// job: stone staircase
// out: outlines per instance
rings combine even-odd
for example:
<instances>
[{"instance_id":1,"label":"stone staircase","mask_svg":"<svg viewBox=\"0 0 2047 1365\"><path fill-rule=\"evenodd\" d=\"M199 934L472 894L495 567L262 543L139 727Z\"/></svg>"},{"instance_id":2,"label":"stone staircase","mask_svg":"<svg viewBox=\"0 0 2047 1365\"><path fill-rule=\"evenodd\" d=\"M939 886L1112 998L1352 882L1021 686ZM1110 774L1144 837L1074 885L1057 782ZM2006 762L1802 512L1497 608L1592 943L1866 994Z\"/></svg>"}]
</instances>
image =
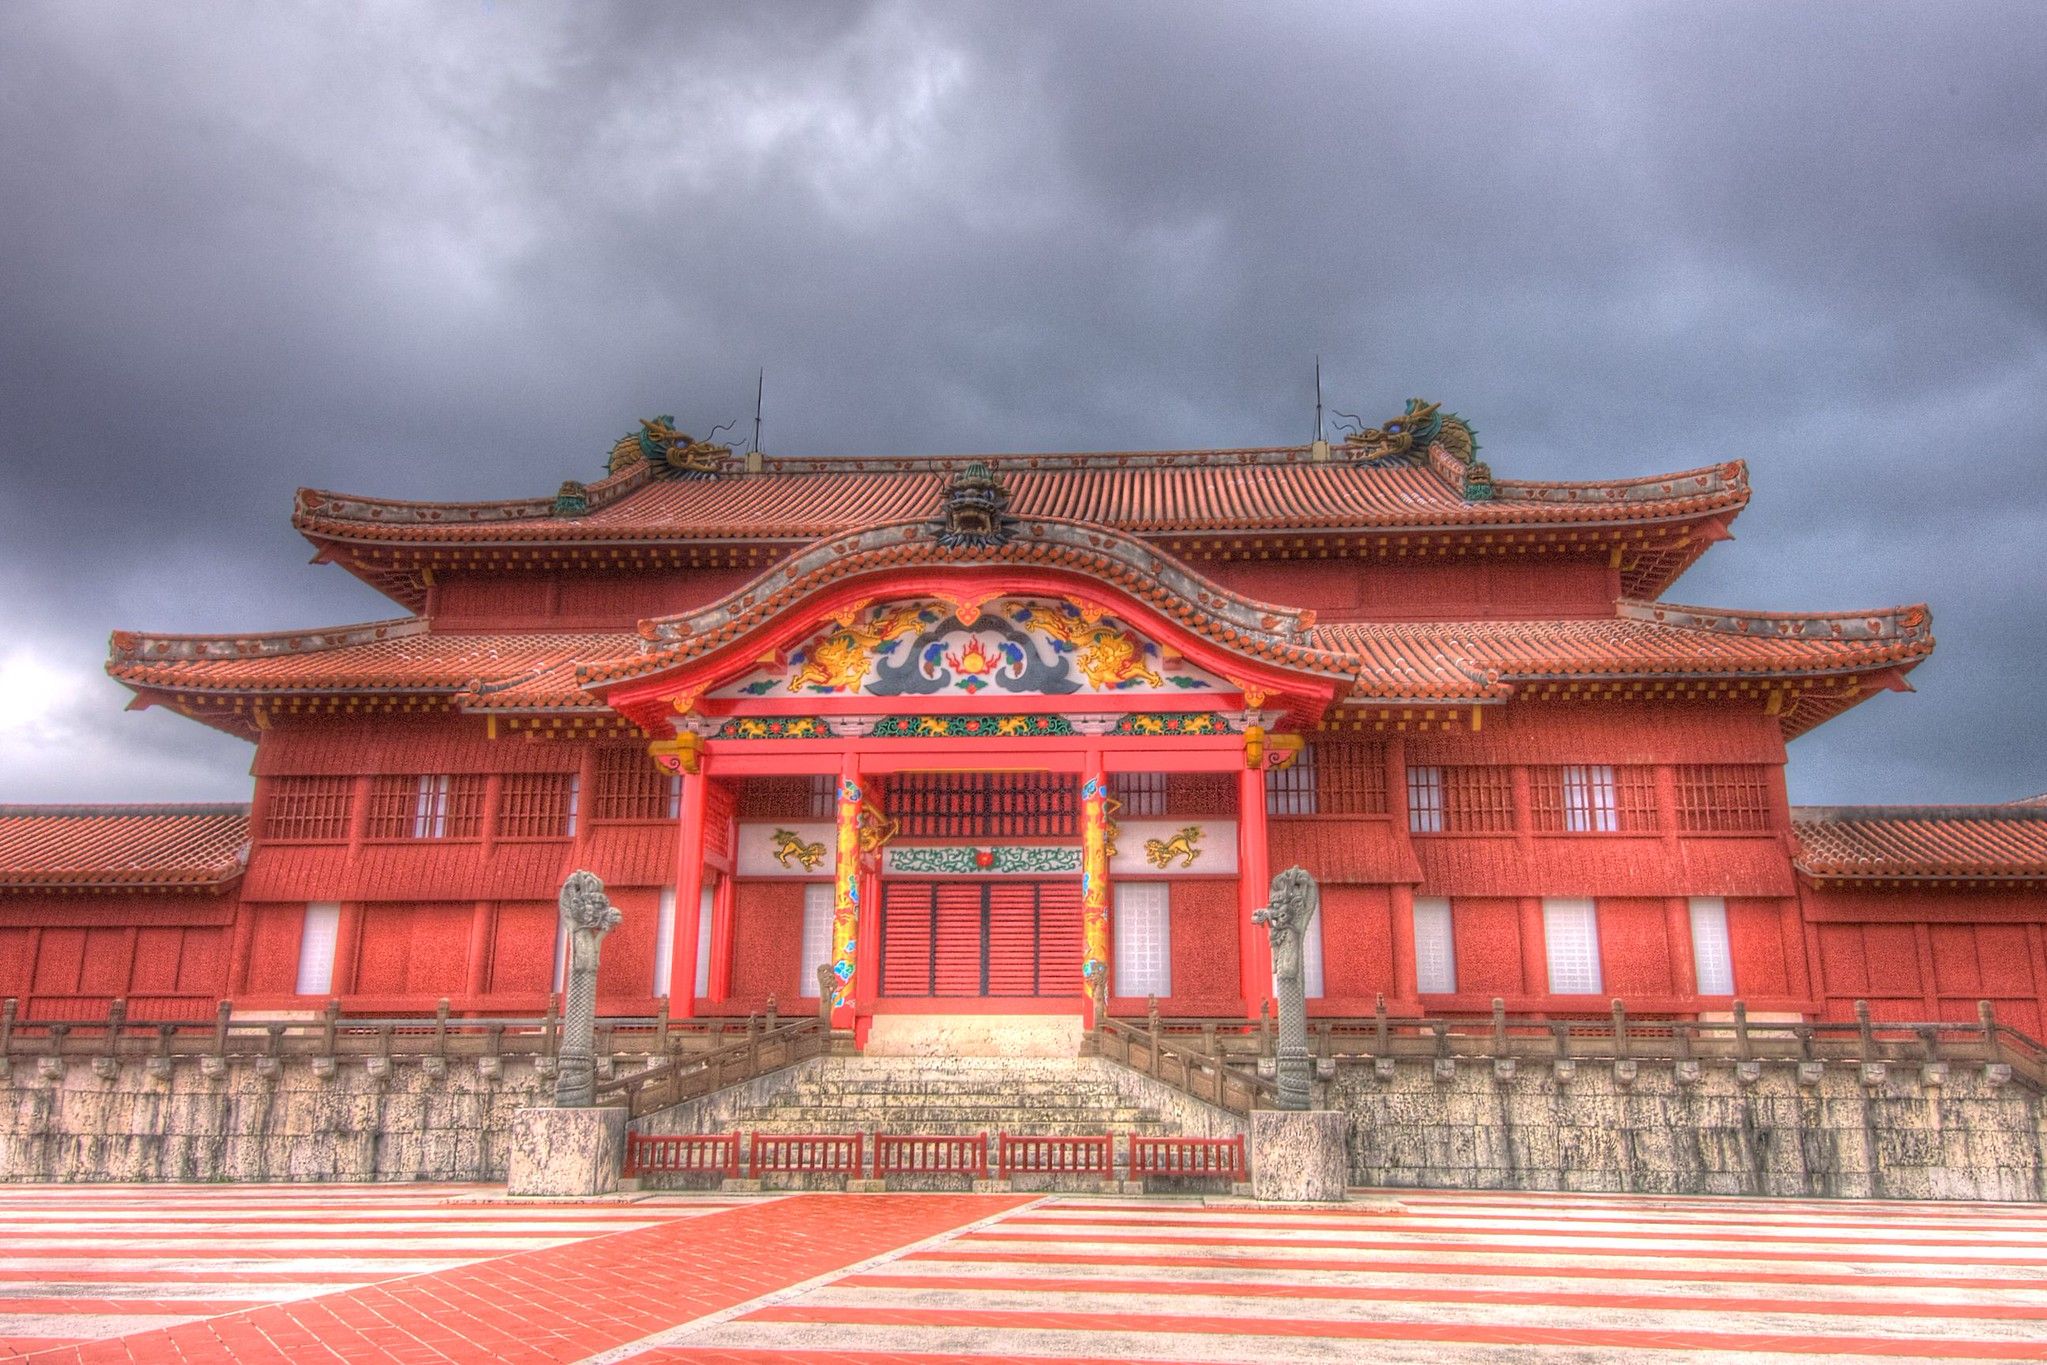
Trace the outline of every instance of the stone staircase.
<instances>
[{"instance_id":1,"label":"stone staircase","mask_svg":"<svg viewBox=\"0 0 2047 1365\"><path fill-rule=\"evenodd\" d=\"M1120 1175L1131 1136L1235 1137L1246 1131L1243 1120L1099 1057L821 1057L640 1118L632 1129L645 1134L715 1133L770 1134L866 1134L870 1150L874 1134L989 1135L991 1162L998 1133L1020 1136L1113 1136ZM789 1177L780 1188L836 1188L837 1177ZM649 1177L646 1186L689 1185L691 1177ZM891 1178L890 1188L916 1188L916 1180Z\"/></svg>"}]
</instances>

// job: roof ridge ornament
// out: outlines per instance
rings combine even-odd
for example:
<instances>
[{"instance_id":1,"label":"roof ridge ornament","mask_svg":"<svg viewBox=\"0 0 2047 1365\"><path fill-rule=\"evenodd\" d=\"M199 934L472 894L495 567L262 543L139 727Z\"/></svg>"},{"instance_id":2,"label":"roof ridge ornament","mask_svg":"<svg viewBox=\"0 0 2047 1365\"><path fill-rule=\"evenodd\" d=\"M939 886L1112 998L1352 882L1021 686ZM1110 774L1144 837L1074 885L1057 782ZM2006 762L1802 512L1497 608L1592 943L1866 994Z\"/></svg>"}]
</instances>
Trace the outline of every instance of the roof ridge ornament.
<instances>
[{"instance_id":1,"label":"roof ridge ornament","mask_svg":"<svg viewBox=\"0 0 2047 1365\"><path fill-rule=\"evenodd\" d=\"M678 429L672 415L665 414L640 421L641 431L621 437L614 445L607 462L607 473L616 474L638 462L647 463L656 478L708 479L726 471L733 457L732 446L708 440L699 440Z\"/></svg>"},{"instance_id":2,"label":"roof ridge ornament","mask_svg":"<svg viewBox=\"0 0 2047 1365\"><path fill-rule=\"evenodd\" d=\"M1479 446L1472 424L1455 413L1441 412L1441 404L1411 397L1401 415L1375 428L1367 428L1352 414L1336 413L1353 425L1345 432L1344 449L1358 460L1375 463L1418 454L1468 501L1491 501L1496 492L1489 464L1476 459Z\"/></svg>"},{"instance_id":3,"label":"roof ridge ornament","mask_svg":"<svg viewBox=\"0 0 2047 1365\"><path fill-rule=\"evenodd\" d=\"M937 543L947 548L985 548L1003 545L1012 538L1018 519L1008 514L1010 495L1002 480L982 461L974 460L956 470L945 488L938 515L928 526Z\"/></svg>"}]
</instances>

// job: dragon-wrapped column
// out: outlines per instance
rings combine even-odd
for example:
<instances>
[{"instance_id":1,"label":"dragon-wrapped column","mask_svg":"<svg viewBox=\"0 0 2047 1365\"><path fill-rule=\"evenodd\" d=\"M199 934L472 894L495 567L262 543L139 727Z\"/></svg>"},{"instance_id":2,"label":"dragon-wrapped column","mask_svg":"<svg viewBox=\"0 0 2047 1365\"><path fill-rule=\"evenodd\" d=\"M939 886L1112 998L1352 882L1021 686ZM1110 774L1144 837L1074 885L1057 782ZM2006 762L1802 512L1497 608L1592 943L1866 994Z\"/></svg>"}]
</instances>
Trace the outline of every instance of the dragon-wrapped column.
<instances>
[{"instance_id":1,"label":"dragon-wrapped column","mask_svg":"<svg viewBox=\"0 0 2047 1365\"><path fill-rule=\"evenodd\" d=\"M1110 843L1108 824L1110 805L1108 781L1098 762L1091 762L1082 789L1082 986L1092 1009L1091 1025L1106 1013L1109 965Z\"/></svg>"}]
</instances>

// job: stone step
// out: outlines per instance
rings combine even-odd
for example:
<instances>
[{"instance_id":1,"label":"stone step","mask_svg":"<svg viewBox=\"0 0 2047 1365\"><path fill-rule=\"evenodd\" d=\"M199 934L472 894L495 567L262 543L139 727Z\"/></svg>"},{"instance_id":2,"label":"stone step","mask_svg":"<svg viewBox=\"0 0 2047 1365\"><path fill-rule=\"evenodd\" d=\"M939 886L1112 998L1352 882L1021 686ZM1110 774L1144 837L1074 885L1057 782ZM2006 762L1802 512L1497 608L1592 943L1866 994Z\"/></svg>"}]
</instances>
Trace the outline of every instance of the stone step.
<instances>
[{"instance_id":1,"label":"stone step","mask_svg":"<svg viewBox=\"0 0 2047 1365\"><path fill-rule=\"evenodd\" d=\"M1091 1075L1071 1077L931 1077L907 1071L901 1074L821 1075L807 1077L797 1083L803 1089L820 1093L866 1094L885 1093L973 1093L1006 1092L1034 1094L1081 1094L1113 1096L1122 1092L1112 1080Z\"/></svg>"}]
</instances>

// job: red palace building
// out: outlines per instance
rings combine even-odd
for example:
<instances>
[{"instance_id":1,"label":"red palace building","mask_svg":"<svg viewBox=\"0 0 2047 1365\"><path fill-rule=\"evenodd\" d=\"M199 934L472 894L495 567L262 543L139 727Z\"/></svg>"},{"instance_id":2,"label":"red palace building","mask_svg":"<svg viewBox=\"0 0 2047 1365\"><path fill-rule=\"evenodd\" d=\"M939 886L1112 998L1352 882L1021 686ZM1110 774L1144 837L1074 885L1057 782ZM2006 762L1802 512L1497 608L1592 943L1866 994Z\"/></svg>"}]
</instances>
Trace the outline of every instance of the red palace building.
<instances>
[{"instance_id":1,"label":"red palace building","mask_svg":"<svg viewBox=\"0 0 2047 1365\"><path fill-rule=\"evenodd\" d=\"M603 1014L729 1015L815 1007L825 967L836 1021L862 1036L887 1015L1139 1013L1255 1017L1271 994L1269 951L1251 919L1275 870L1302 864L1324 888L1308 956L1313 1014L1422 1013L1603 1011L1617 997L1642 1014L1843 1017L1863 998L1879 1020L1972 1019L1985 998L2011 1026L2038 1034L2047 983L2047 807L1791 809L1784 779L1787 742L1906 677L1934 646L1924 606L1800 616L1671 605L1664 590L1727 532L1750 495L1742 462L1615 483L1496 480L1462 420L1418 401L1385 427L1299 448L962 458L764 458L693 440L662 418L616 444L606 478L531 500L434 505L301 490L293 519L318 554L390 596L404 614L367 624L219 638L116 632L108 671L136 696L252 742L254 795L248 807L0 807L0 989L27 1018L91 1018L120 997L134 1019L205 1017L226 996L241 1010L456 1011L538 1014L561 981L555 890L573 868L597 872L626 916L603 952Z\"/></svg>"}]
</instances>

